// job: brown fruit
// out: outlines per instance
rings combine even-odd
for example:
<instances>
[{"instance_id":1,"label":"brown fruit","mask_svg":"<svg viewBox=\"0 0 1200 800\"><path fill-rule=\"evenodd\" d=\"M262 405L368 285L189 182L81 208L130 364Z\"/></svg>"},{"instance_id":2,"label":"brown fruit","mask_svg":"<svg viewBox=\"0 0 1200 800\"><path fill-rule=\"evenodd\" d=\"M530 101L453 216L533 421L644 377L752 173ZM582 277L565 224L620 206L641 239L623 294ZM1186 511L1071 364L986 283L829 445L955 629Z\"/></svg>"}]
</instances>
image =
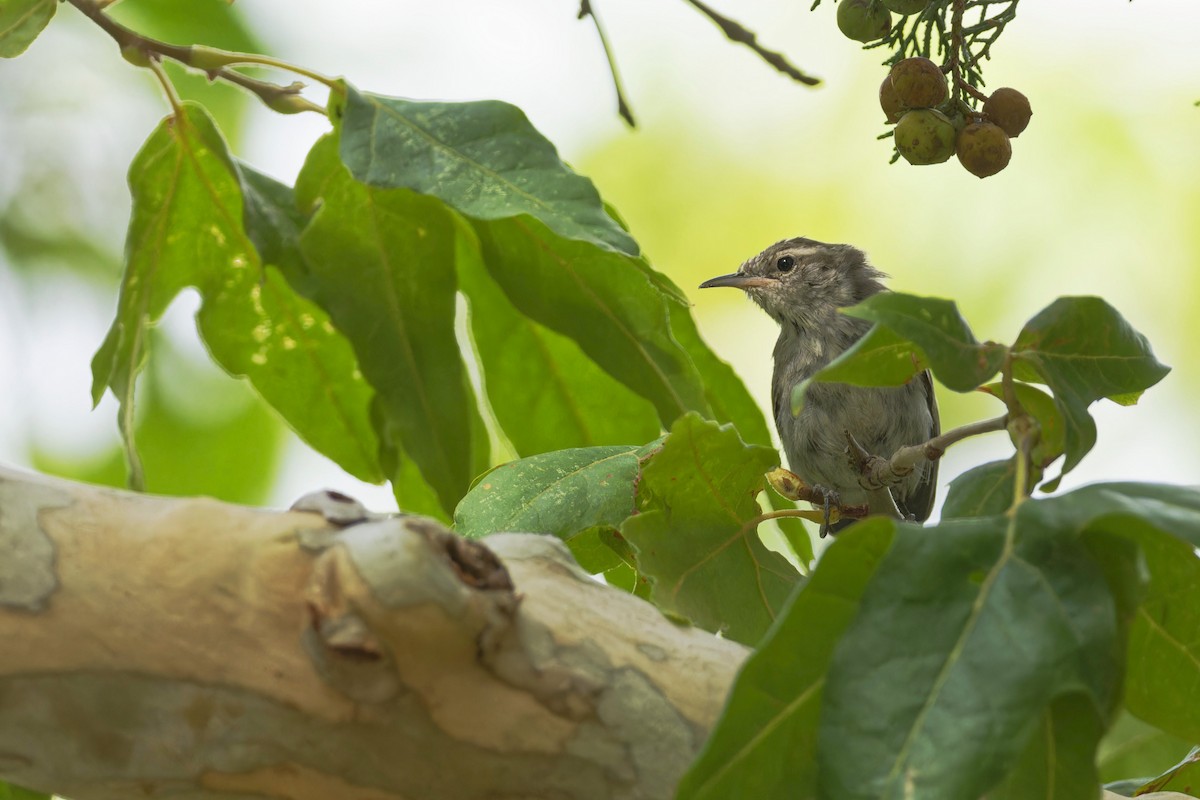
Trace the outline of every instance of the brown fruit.
<instances>
[{"instance_id":1,"label":"brown fruit","mask_svg":"<svg viewBox=\"0 0 1200 800\"><path fill-rule=\"evenodd\" d=\"M898 99L902 107L911 109L935 107L946 101L949 92L946 79L940 68L931 60L921 57L914 57L901 60L893 66L889 76Z\"/></svg>"},{"instance_id":2,"label":"brown fruit","mask_svg":"<svg viewBox=\"0 0 1200 800\"><path fill-rule=\"evenodd\" d=\"M879 90L879 99L880 105L885 114L887 123L891 124L895 124L903 114L904 110L897 97L889 75L884 78Z\"/></svg>"},{"instance_id":3,"label":"brown fruit","mask_svg":"<svg viewBox=\"0 0 1200 800\"><path fill-rule=\"evenodd\" d=\"M894 131L894 142L897 150L910 164L919 165L941 163L949 159L955 150L955 130L953 122L938 111L930 109L919 109L906 112L898 122Z\"/></svg>"},{"instance_id":4,"label":"brown fruit","mask_svg":"<svg viewBox=\"0 0 1200 800\"><path fill-rule=\"evenodd\" d=\"M891 26L891 14L886 8L869 0L840 0L837 9L837 24L843 34L854 41L870 42L881 38L889 33Z\"/></svg>"},{"instance_id":5,"label":"brown fruit","mask_svg":"<svg viewBox=\"0 0 1200 800\"><path fill-rule=\"evenodd\" d=\"M1016 137L1027 128L1032 113L1029 101L1021 92L1011 88L1003 87L995 90L984 103L983 112L1010 137Z\"/></svg>"},{"instance_id":6,"label":"brown fruit","mask_svg":"<svg viewBox=\"0 0 1200 800\"><path fill-rule=\"evenodd\" d=\"M907 15L917 13L925 9L929 4L929 0L882 0L884 6L893 12L903 15Z\"/></svg>"},{"instance_id":7,"label":"brown fruit","mask_svg":"<svg viewBox=\"0 0 1200 800\"><path fill-rule=\"evenodd\" d=\"M967 170L978 177L983 178L996 174L1007 166L1011 157L1011 146L1008 135L996 124L989 122L977 122L968 125L959 133L957 141L957 151L958 159Z\"/></svg>"}]
</instances>

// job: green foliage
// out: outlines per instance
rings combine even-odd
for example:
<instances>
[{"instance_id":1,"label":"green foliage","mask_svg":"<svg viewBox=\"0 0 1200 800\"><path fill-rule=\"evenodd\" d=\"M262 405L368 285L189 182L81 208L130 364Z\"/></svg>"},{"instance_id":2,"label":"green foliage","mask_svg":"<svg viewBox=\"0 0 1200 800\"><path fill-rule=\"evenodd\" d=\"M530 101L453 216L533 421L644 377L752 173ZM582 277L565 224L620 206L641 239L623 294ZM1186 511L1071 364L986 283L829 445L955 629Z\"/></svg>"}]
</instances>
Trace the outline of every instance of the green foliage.
<instances>
[{"instance_id":1,"label":"green foliage","mask_svg":"<svg viewBox=\"0 0 1200 800\"><path fill-rule=\"evenodd\" d=\"M26 789L7 783L0 781L0 800L51 800L51 795Z\"/></svg>"},{"instance_id":2,"label":"green foliage","mask_svg":"<svg viewBox=\"0 0 1200 800\"><path fill-rule=\"evenodd\" d=\"M9 58L17 56L24 52L50 21L57 8L57 0L3 0L0 4L0 57Z\"/></svg>"}]
</instances>

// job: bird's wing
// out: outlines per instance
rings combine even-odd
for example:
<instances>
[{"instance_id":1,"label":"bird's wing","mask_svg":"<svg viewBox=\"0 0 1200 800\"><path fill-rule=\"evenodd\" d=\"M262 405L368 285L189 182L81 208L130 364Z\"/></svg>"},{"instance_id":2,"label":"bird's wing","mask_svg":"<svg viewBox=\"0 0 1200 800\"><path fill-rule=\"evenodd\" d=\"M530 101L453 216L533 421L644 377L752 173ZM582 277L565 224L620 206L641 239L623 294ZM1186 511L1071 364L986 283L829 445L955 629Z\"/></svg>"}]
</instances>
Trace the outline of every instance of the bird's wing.
<instances>
[{"instance_id":1,"label":"bird's wing","mask_svg":"<svg viewBox=\"0 0 1200 800\"><path fill-rule=\"evenodd\" d=\"M930 463L922 481L918 484L914 491L905 498L904 511L914 516L917 521L925 521L932 511L936 492L939 461L935 460ZM936 397L930 372L926 370L918 378L925 392L927 404L932 420L930 438L940 435L940 420Z\"/></svg>"}]
</instances>

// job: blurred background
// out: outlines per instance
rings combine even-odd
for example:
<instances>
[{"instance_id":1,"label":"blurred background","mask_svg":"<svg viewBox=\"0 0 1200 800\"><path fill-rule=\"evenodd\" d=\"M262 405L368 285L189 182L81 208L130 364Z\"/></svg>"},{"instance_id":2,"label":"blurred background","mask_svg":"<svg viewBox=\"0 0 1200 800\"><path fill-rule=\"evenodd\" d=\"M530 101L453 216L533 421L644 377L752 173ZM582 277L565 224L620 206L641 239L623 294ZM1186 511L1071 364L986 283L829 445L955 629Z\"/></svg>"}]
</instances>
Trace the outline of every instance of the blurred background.
<instances>
[{"instance_id":1,"label":"blurred background","mask_svg":"<svg viewBox=\"0 0 1200 800\"><path fill-rule=\"evenodd\" d=\"M825 84L814 90L792 82L725 37L684 0L592 0L609 35L639 127L632 132L619 120L607 65L593 26L576 20L577 3L545 0L417 2L413 0L355 0L336 4L302 0L122 0L113 13L139 31L172 41L264 52L351 81L365 90L422 99L503 99L517 104L623 215L654 264L690 293L706 340L736 368L766 409L774 324L736 291L698 292L698 282L726 272L773 241L798 234L864 248L898 290L955 298L979 337L1011 342L1025 319L1062 294L1098 294L1117 306L1175 370L1131 409L1098 403L1099 444L1063 486L1116 478L1200 484L1200 420L1194 401L1200 379L1190 345L1200 337L1200 49L1194 46L1200 6L1190 0L1066 0L1023 3L984 69L990 87L1013 86L1029 96L1035 114L1006 171L981 182L952 162L930 168L892 164L876 96L885 52L864 50L838 33L830 1L810 13L807 0L740 0L719 6ZM123 62L111 40L66 4L23 57L0 63L0 445L0 462L119 485L124 477L112 397L91 410L89 362L112 320L129 200L124 174L134 153L168 108L149 75ZM210 366L191 321L198 301L190 292L175 303L154 339L152 363L140 386L141 443L151 490L282 506L315 487L337 487L383 510L395 504L386 488L360 485L297 441L248 389ZM292 181L309 146L328 126L318 114L278 117L236 91L193 76L180 87L212 108L238 156L279 179ZM943 485L967 467L1009 453L1003 434L951 449L941 470ZM944 428L998 413L996 400L941 391Z\"/></svg>"}]
</instances>

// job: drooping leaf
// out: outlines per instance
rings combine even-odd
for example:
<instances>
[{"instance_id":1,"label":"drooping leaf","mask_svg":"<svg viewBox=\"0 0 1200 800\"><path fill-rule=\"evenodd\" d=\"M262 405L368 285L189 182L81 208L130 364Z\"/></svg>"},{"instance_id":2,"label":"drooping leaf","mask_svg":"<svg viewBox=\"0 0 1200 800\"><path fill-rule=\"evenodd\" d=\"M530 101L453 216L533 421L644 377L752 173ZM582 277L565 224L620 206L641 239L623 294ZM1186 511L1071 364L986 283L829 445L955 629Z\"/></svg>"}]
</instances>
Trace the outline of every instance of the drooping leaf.
<instances>
[{"instance_id":1,"label":"drooping leaf","mask_svg":"<svg viewBox=\"0 0 1200 800\"><path fill-rule=\"evenodd\" d=\"M1118 397L1127 404L1131 395L1145 390L1162 379L1170 369L1156 360L1147 341L1108 303L1096 297L1062 297L1027 322L1012 348L1015 360L1032 371L1053 390L1056 404L1066 423L1064 474L1074 468L1095 443L1096 433L1095 424L1087 410L1091 403L1105 397Z\"/></svg>"},{"instance_id":2,"label":"drooping leaf","mask_svg":"<svg viewBox=\"0 0 1200 800\"><path fill-rule=\"evenodd\" d=\"M465 493L473 477L487 467L486 435L465 370L454 330L456 280L455 267L457 229L454 221L441 202L402 189L376 190L354 180L337 157L337 136L331 133L314 145L297 181L296 194L301 210L311 210L313 217L300 236L300 248L309 272L310 292L353 346L362 374L377 393L377 428L386 449L393 451L396 471L414 479L409 460L437 495L444 517ZM394 482L403 507L414 508L400 491L408 481Z\"/></svg>"},{"instance_id":3,"label":"drooping leaf","mask_svg":"<svg viewBox=\"0 0 1200 800\"><path fill-rule=\"evenodd\" d=\"M680 783L677 800L714 800L718 798L742 798L796 800L815 796L817 777L816 746L818 712L827 670L836 644L856 614L861 595L891 543L896 525L886 518L873 518L849 528L832 543L803 587L796 590L773 627L742 668L729 695L724 711L699 757Z\"/></svg>"},{"instance_id":4,"label":"drooping leaf","mask_svg":"<svg viewBox=\"0 0 1200 800\"><path fill-rule=\"evenodd\" d=\"M574 341L595 362L616 379L654 404L664 427L689 410L699 410L709 415L703 382L690 357L672 335L666 296L644 274L635 258L603 250L588 243L560 238L534 218L518 218L474 223L487 270L519 312Z\"/></svg>"},{"instance_id":5,"label":"drooping leaf","mask_svg":"<svg viewBox=\"0 0 1200 800\"><path fill-rule=\"evenodd\" d=\"M418 102L366 93L347 85L340 154L355 179L379 188L404 188L437 197L467 217L479 220L499 220L528 215L536 218L559 236L634 256L639 248L630 235L608 215L592 182L562 163L553 145L534 128L520 108L498 101L458 103Z\"/></svg>"},{"instance_id":6,"label":"drooping leaf","mask_svg":"<svg viewBox=\"0 0 1200 800\"><path fill-rule=\"evenodd\" d=\"M764 548L755 526L746 524L761 513L755 498L764 486L764 472L779 462L774 449L743 443L734 428L703 420L693 412L677 420L662 448L646 462L637 490L640 513L624 521L620 533L635 549L640 570L652 580L652 599L660 608L687 617L699 625L744 643L755 644L775 619L800 576L783 557Z\"/></svg>"},{"instance_id":7,"label":"drooping leaf","mask_svg":"<svg viewBox=\"0 0 1200 800\"><path fill-rule=\"evenodd\" d=\"M633 512L641 446L605 446L560 450L533 456L500 466L486 474L460 502L455 512L455 530L464 536L477 537L497 532L512 531L550 534L566 540L583 531L598 525L617 526Z\"/></svg>"},{"instance_id":8,"label":"drooping leaf","mask_svg":"<svg viewBox=\"0 0 1200 800\"><path fill-rule=\"evenodd\" d=\"M489 404L502 430L519 455L526 456L565 448L641 443L657 437L661 429L654 407L601 369L572 341L519 312L486 270L475 247L462 246L458 263L461 287L468 300L472 340L479 358Z\"/></svg>"},{"instance_id":9,"label":"drooping leaf","mask_svg":"<svg viewBox=\"0 0 1200 800\"><path fill-rule=\"evenodd\" d=\"M148 328L157 322L172 299L186 286L213 287L228 273L256 268L253 250L241 229L241 198L229 156L219 132L202 109L187 104L179 116L166 117L135 157L128 174L134 205L126 242L126 261L116 318L93 361L93 402L98 402L106 388L111 388L120 403L119 424L131 456L131 481L135 486L144 484L133 441L133 396L137 375L144 361Z\"/></svg>"},{"instance_id":10,"label":"drooping leaf","mask_svg":"<svg viewBox=\"0 0 1200 800\"><path fill-rule=\"evenodd\" d=\"M978 343L953 301L889 292L883 292L870 297L861 304L845 310L847 314L881 324L917 346L938 380L952 390L961 392L972 391L997 373L1004 359L1006 348L992 342ZM896 350L896 342L891 342L891 354L899 363L893 370L906 368L902 359L912 357ZM889 355L886 347L879 359Z\"/></svg>"},{"instance_id":11,"label":"drooping leaf","mask_svg":"<svg viewBox=\"0 0 1200 800\"><path fill-rule=\"evenodd\" d=\"M1015 459L1010 459L991 462L971 468L951 481L941 513L942 519L991 516L1002 514L1012 505L1014 499Z\"/></svg>"},{"instance_id":12,"label":"drooping leaf","mask_svg":"<svg viewBox=\"0 0 1200 800\"><path fill-rule=\"evenodd\" d=\"M330 328L324 312L295 293L275 270L264 267L243 223L242 173L231 160L221 135L201 108L185 104L183 116L165 119L136 157L129 173L134 205L127 239L125 274L115 322L93 364L93 396L96 401L108 385L121 401L121 429L128 432L136 375L145 356L146 333L185 285L199 288L203 303L196 321L215 361L233 375L248 377L256 389L306 441L363 480L380 480L375 441L365 414L371 391L356 373L356 364L344 340Z\"/></svg>"},{"instance_id":13,"label":"drooping leaf","mask_svg":"<svg viewBox=\"0 0 1200 800\"><path fill-rule=\"evenodd\" d=\"M1200 491L1187 487L1162 484L1127 482L1111 482L1096 484L1022 505L1022 514L1033 516L1039 525L1049 528L1082 531L1104 517L1129 517L1137 519L1200 548Z\"/></svg>"},{"instance_id":14,"label":"drooping leaf","mask_svg":"<svg viewBox=\"0 0 1200 800\"><path fill-rule=\"evenodd\" d=\"M5 0L0 5L0 57L9 58L17 56L24 52L50 21L57 8L58 0Z\"/></svg>"},{"instance_id":15,"label":"drooping leaf","mask_svg":"<svg viewBox=\"0 0 1200 800\"><path fill-rule=\"evenodd\" d=\"M821 793L826 798L979 797L1012 772L1055 697L1082 691L1102 719L1114 705L1120 671L1120 646L1113 598L1100 568L1072 533L1023 525L1006 516L947 521L930 530L901 525L891 549L864 594L861 609L837 648L829 670L821 715L818 745Z\"/></svg>"}]
</instances>

